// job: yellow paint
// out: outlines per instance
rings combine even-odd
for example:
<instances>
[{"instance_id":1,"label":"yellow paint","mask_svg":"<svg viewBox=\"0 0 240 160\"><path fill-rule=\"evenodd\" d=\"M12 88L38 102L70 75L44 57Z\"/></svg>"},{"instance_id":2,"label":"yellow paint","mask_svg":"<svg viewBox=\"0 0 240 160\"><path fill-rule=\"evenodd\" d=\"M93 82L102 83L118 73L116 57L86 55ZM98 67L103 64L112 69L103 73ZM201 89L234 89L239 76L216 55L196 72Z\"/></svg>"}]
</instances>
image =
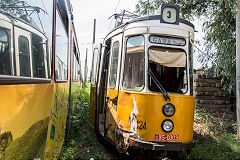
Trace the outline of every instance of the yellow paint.
<instances>
[{"instance_id":1,"label":"yellow paint","mask_svg":"<svg viewBox=\"0 0 240 160\"><path fill-rule=\"evenodd\" d=\"M37 122L50 118L48 125L47 137L41 137L42 140L47 141L45 153L45 159L52 159L59 156L64 140L65 132L65 128L67 113L68 106L69 88L69 82L65 83L55 83L51 83L41 84L30 84L8 85L0 85L0 135L5 132L11 132L13 139L13 144L17 146L21 146L20 142L14 143L16 139L16 141L20 138L24 137L27 131ZM52 124L55 125L55 140L50 139L51 128ZM20 153L19 156L31 156L31 158L24 157L27 159L32 159L34 155L29 154L24 152L25 153ZM18 154L18 151L13 151L5 147L6 154L13 152ZM42 146L35 146L36 149ZM11 149L16 146L11 145ZM38 156L33 158L39 158ZM1 152L0 157L1 159Z\"/></svg>"},{"instance_id":2,"label":"yellow paint","mask_svg":"<svg viewBox=\"0 0 240 160\"><path fill-rule=\"evenodd\" d=\"M118 94L118 90L107 88L108 92L107 90L108 94L107 92L107 97L110 97L110 99L114 99Z\"/></svg>"},{"instance_id":3,"label":"yellow paint","mask_svg":"<svg viewBox=\"0 0 240 160\"><path fill-rule=\"evenodd\" d=\"M194 106L195 98L192 96L180 94L169 94L171 98L170 102L164 99L161 93L140 92L128 91L120 91L107 88L107 97L109 97L109 101L107 101L106 124L107 132L108 130L107 136L113 140L113 138L110 133L114 132L115 126L116 125L123 130L130 131L131 124L130 119L130 113L134 110L133 97L134 97L136 104L138 112L136 116L138 121L146 122L146 129L137 129L137 134L145 141L155 141L154 138L155 134L168 134L179 135L179 141L174 141L185 143L193 141L193 130L194 110ZM171 103L175 106L176 112L172 117L166 117L162 112L162 106L167 103ZM174 127L173 131L169 133L162 130L161 125L164 119L170 119L174 122ZM118 94L118 99L117 106L113 105L112 101ZM90 106L95 107L93 104Z\"/></svg>"},{"instance_id":4,"label":"yellow paint","mask_svg":"<svg viewBox=\"0 0 240 160\"><path fill-rule=\"evenodd\" d=\"M142 137L144 141L154 141L154 134L175 134L179 135L179 142L185 143L193 141L193 131L194 109L194 104L195 98L192 96L177 94L170 94L171 100L170 102L165 101L161 93L145 93L126 91L120 91L119 93L117 111L119 117L117 121L121 121L122 126L124 130L130 130L130 124L129 119L130 113L133 109L133 101L132 95L134 96L136 103L138 111L137 118L138 121L146 121L146 130L142 129L142 130L137 129L137 134ZM171 117L166 117L162 112L162 108L165 103L171 103L175 106L176 110L175 114ZM174 127L173 131L169 133L165 132L161 129L161 124L164 119L170 119L174 122Z\"/></svg>"},{"instance_id":5,"label":"yellow paint","mask_svg":"<svg viewBox=\"0 0 240 160\"><path fill-rule=\"evenodd\" d=\"M0 127L1 133L6 132L10 130L13 136L13 140L23 135L30 126L39 120L43 120L50 115L50 110L52 97L53 87L54 86L51 82L47 84L33 84L11 85L1 85L0 88Z\"/></svg>"},{"instance_id":6,"label":"yellow paint","mask_svg":"<svg viewBox=\"0 0 240 160\"><path fill-rule=\"evenodd\" d=\"M104 126L108 129L106 129L107 133L107 136L113 141L114 141L115 131L116 126L117 124L116 125L118 115L117 114L117 103L116 105L112 102L116 99L118 92L118 90L116 90L108 88L107 91L107 96L108 100L106 101L107 105L106 112L106 121L105 125L107 126Z\"/></svg>"},{"instance_id":7,"label":"yellow paint","mask_svg":"<svg viewBox=\"0 0 240 160\"><path fill-rule=\"evenodd\" d=\"M66 122L68 105L69 87L69 83L56 83L54 87L53 103L52 108L52 117L49 123L48 130L47 143L46 148L45 159L48 160L53 159L53 157L58 157L61 151L62 146L64 141L65 131L65 126ZM53 124L55 127L55 134L54 139L52 139L50 138L51 132L51 128Z\"/></svg>"}]
</instances>

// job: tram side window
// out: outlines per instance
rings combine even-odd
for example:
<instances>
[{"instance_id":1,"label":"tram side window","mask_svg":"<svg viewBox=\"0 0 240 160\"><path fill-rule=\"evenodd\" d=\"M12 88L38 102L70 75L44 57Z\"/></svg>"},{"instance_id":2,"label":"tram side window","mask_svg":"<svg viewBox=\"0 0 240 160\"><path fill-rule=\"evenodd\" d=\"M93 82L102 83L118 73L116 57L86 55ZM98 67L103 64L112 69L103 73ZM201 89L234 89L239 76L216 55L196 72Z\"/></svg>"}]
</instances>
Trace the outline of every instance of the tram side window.
<instances>
[{"instance_id":1,"label":"tram side window","mask_svg":"<svg viewBox=\"0 0 240 160\"><path fill-rule=\"evenodd\" d=\"M78 68L77 67L78 63L76 57L75 53L74 55L73 53L73 80L76 81L77 79L77 72Z\"/></svg>"},{"instance_id":2,"label":"tram side window","mask_svg":"<svg viewBox=\"0 0 240 160\"><path fill-rule=\"evenodd\" d=\"M98 53L99 55L98 51L99 53L98 49L94 49L93 55L93 59L92 74L92 75L91 79L92 77L91 81L93 85L94 84L96 83L96 76L97 72L96 74L97 70L98 58Z\"/></svg>"},{"instance_id":3,"label":"tram side window","mask_svg":"<svg viewBox=\"0 0 240 160\"><path fill-rule=\"evenodd\" d=\"M20 72L20 76L24 76L29 77L31 76L30 71L30 57L29 46L29 42L27 38L23 36L19 36L18 40L19 48L19 62Z\"/></svg>"},{"instance_id":4,"label":"tram side window","mask_svg":"<svg viewBox=\"0 0 240 160\"><path fill-rule=\"evenodd\" d=\"M114 42L114 43L112 47L112 52L111 61L109 80L109 88L110 88L114 89L116 85L117 75L118 60L119 50L119 42L118 41Z\"/></svg>"},{"instance_id":5,"label":"tram side window","mask_svg":"<svg viewBox=\"0 0 240 160\"><path fill-rule=\"evenodd\" d=\"M80 75L79 74L80 70L80 66L78 60L76 64L77 65L76 76L76 80L79 81L80 79Z\"/></svg>"},{"instance_id":6,"label":"tram side window","mask_svg":"<svg viewBox=\"0 0 240 160\"><path fill-rule=\"evenodd\" d=\"M123 88L126 89L139 91L143 89L145 80L144 79L144 69L145 65L144 56L144 37L142 36L136 36L128 38L127 42L127 46L125 58L123 81Z\"/></svg>"},{"instance_id":7,"label":"tram side window","mask_svg":"<svg viewBox=\"0 0 240 160\"><path fill-rule=\"evenodd\" d=\"M73 51L72 58L72 80L74 81L75 80L75 76L76 64L75 65L76 61L75 63L76 59L75 61L75 55Z\"/></svg>"},{"instance_id":8,"label":"tram side window","mask_svg":"<svg viewBox=\"0 0 240 160\"><path fill-rule=\"evenodd\" d=\"M72 62L72 77L73 81L78 81L79 80L79 76L78 72L79 68L78 55L76 45L74 40L73 43L73 47Z\"/></svg>"},{"instance_id":9,"label":"tram side window","mask_svg":"<svg viewBox=\"0 0 240 160\"><path fill-rule=\"evenodd\" d=\"M32 34L32 65L33 73L33 77L42 78L46 78L45 69L45 61L44 54L43 41L41 37L35 34Z\"/></svg>"},{"instance_id":10,"label":"tram side window","mask_svg":"<svg viewBox=\"0 0 240 160\"><path fill-rule=\"evenodd\" d=\"M53 53L49 50L51 50L49 47L49 42L47 39L46 44L46 56L47 64L48 78L51 78L51 58L52 60L51 53Z\"/></svg>"},{"instance_id":11,"label":"tram side window","mask_svg":"<svg viewBox=\"0 0 240 160\"><path fill-rule=\"evenodd\" d=\"M167 92L180 93L186 93L187 91L187 84L186 67L187 57L185 52L179 49L166 48L154 47L150 47L148 52L149 60L149 68L152 72L159 82ZM159 92L160 92L160 90L157 86L157 85L152 79L149 75L148 79L149 79L148 83L149 89L150 91Z\"/></svg>"},{"instance_id":12,"label":"tram side window","mask_svg":"<svg viewBox=\"0 0 240 160\"><path fill-rule=\"evenodd\" d=\"M68 53L68 38L66 28L65 30L64 25L60 16L60 14L58 10L57 9L56 20L56 61L55 68L56 68L55 72L56 76L56 80L67 80L67 71Z\"/></svg>"},{"instance_id":13,"label":"tram side window","mask_svg":"<svg viewBox=\"0 0 240 160\"><path fill-rule=\"evenodd\" d=\"M10 57L11 59L10 52L10 47L9 32L8 30L1 28L0 29L0 74L5 75L11 75L11 68L10 66L11 62Z\"/></svg>"}]
</instances>

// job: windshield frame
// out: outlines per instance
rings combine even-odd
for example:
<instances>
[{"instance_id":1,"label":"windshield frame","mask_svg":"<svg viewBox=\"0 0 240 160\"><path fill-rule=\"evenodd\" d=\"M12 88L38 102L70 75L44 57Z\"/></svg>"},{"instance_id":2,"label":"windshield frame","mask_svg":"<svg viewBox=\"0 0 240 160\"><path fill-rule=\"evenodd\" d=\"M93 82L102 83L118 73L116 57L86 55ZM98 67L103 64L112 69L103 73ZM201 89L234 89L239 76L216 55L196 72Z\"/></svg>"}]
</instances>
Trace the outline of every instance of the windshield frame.
<instances>
[{"instance_id":1,"label":"windshield frame","mask_svg":"<svg viewBox=\"0 0 240 160\"><path fill-rule=\"evenodd\" d=\"M130 35L125 37L124 46L125 44L124 48L125 50L123 58L123 62L122 66L123 64L122 71L122 86L123 90L134 91L141 92L145 90L146 86L146 71L147 73L146 66L146 50L147 44L146 46L147 42L146 43L147 39L145 35L146 34L138 34L134 35ZM128 41L129 39L135 37L139 37L137 36L141 37L139 36L143 37L143 54L144 58L143 56L144 61L143 68L144 66L143 75L143 86L139 89L134 89L126 88L124 84L125 71L127 49L128 47L127 48Z\"/></svg>"},{"instance_id":2,"label":"windshield frame","mask_svg":"<svg viewBox=\"0 0 240 160\"><path fill-rule=\"evenodd\" d=\"M149 44L147 48L146 54L145 54L147 59L147 63L145 62L147 64L146 71L149 71L149 49L153 47L156 47L166 49L175 49L181 51L183 51L186 55L186 64L185 69L186 73L185 76L187 84L186 85L186 91L182 93L178 92L170 92L168 91L164 88L165 89L167 93L172 94L187 94L189 91L189 82L190 84L189 77L189 67L188 56L187 51L183 48L181 48L178 46L171 45L175 47L172 47L169 45L156 44L152 43L149 41ZM150 90L149 83L149 79L150 77L147 73L146 81L146 85L145 83L148 92L157 93L161 93L160 89L158 92L154 91ZM187 42L185 46L183 46L183 47L187 46ZM149 37L151 36L150 34ZM186 38L185 40L187 41ZM184 79L183 80L184 82Z\"/></svg>"}]
</instances>

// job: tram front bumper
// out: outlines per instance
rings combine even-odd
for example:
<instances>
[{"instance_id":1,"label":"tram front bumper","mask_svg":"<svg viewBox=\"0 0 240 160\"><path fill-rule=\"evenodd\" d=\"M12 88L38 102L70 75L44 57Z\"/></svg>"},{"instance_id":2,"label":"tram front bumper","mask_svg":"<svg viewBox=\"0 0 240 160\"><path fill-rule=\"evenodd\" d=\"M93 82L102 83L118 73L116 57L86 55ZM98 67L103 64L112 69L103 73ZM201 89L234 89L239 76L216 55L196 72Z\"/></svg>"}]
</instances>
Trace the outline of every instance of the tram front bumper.
<instances>
[{"instance_id":1,"label":"tram front bumper","mask_svg":"<svg viewBox=\"0 0 240 160\"><path fill-rule=\"evenodd\" d=\"M194 147L195 145L195 141L190 142L186 143L168 143L166 142L162 143L164 142L159 143L155 142L151 142L143 141L130 137L129 140L129 146L140 148L148 149L153 150L162 150L173 151L177 151L188 150Z\"/></svg>"}]
</instances>

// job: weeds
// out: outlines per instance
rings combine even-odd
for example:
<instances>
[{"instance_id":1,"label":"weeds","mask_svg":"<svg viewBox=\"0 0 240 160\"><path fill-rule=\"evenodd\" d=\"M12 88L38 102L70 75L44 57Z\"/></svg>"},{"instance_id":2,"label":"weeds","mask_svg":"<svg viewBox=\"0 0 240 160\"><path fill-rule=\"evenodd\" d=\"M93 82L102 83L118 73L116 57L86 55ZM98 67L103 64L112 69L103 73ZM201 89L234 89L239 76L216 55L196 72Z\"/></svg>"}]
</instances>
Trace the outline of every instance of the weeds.
<instances>
[{"instance_id":1,"label":"weeds","mask_svg":"<svg viewBox=\"0 0 240 160\"><path fill-rule=\"evenodd\" d=\"M203 109L197 107L195 112L194 131L194 138L196 142L195 148L193 148L191 153L189 157L191 159L240 159L240 142L236 138L236 116L232 112L220 113L210 113ZM76 159L110 159L117 158L112 155L99 143L93 130L90 126L89 121L89 101L90 97L89 90L90 87L88 83L84 83L82 89L78 89L74 90L73 99L73 103L74 111L71 117L71 127L68 141L65 145L61 159L69 160Z\"/></svg>"},{"instance_id":2,"label":"weeds","mask_svg":"<svg viewBox=\"0 0 240 160\"><path fill-rule=\"evenodd\" d=\"M197 107L196 109L195 116L194 129L196 144L195 148L192 151L190 155L190 159L240 159L240 144L238 140L236 140L236 117L232 112L218 113L211 113L211 114L205 110Z\"/></svg>"},{"instance_id":3,"label":"weeds","mask_svg":"<svg viewBox=\"0 0 240 160\"><path fill-rule=\"evenodd\" d=\"M63 151L63 153L61 159L69 160L76 159L92 159L90 158L99 159L110 159L111 155L108 154L105 150L103 146L99 143L93 130L90 126L89 121L89 112L90 90L90 86L88 83L84 83L82 89L74 91L73 95L73 99L72 99L74 111L71 117L70 131L68 140L65 144Z\"/></svg>"}]
</instances>

